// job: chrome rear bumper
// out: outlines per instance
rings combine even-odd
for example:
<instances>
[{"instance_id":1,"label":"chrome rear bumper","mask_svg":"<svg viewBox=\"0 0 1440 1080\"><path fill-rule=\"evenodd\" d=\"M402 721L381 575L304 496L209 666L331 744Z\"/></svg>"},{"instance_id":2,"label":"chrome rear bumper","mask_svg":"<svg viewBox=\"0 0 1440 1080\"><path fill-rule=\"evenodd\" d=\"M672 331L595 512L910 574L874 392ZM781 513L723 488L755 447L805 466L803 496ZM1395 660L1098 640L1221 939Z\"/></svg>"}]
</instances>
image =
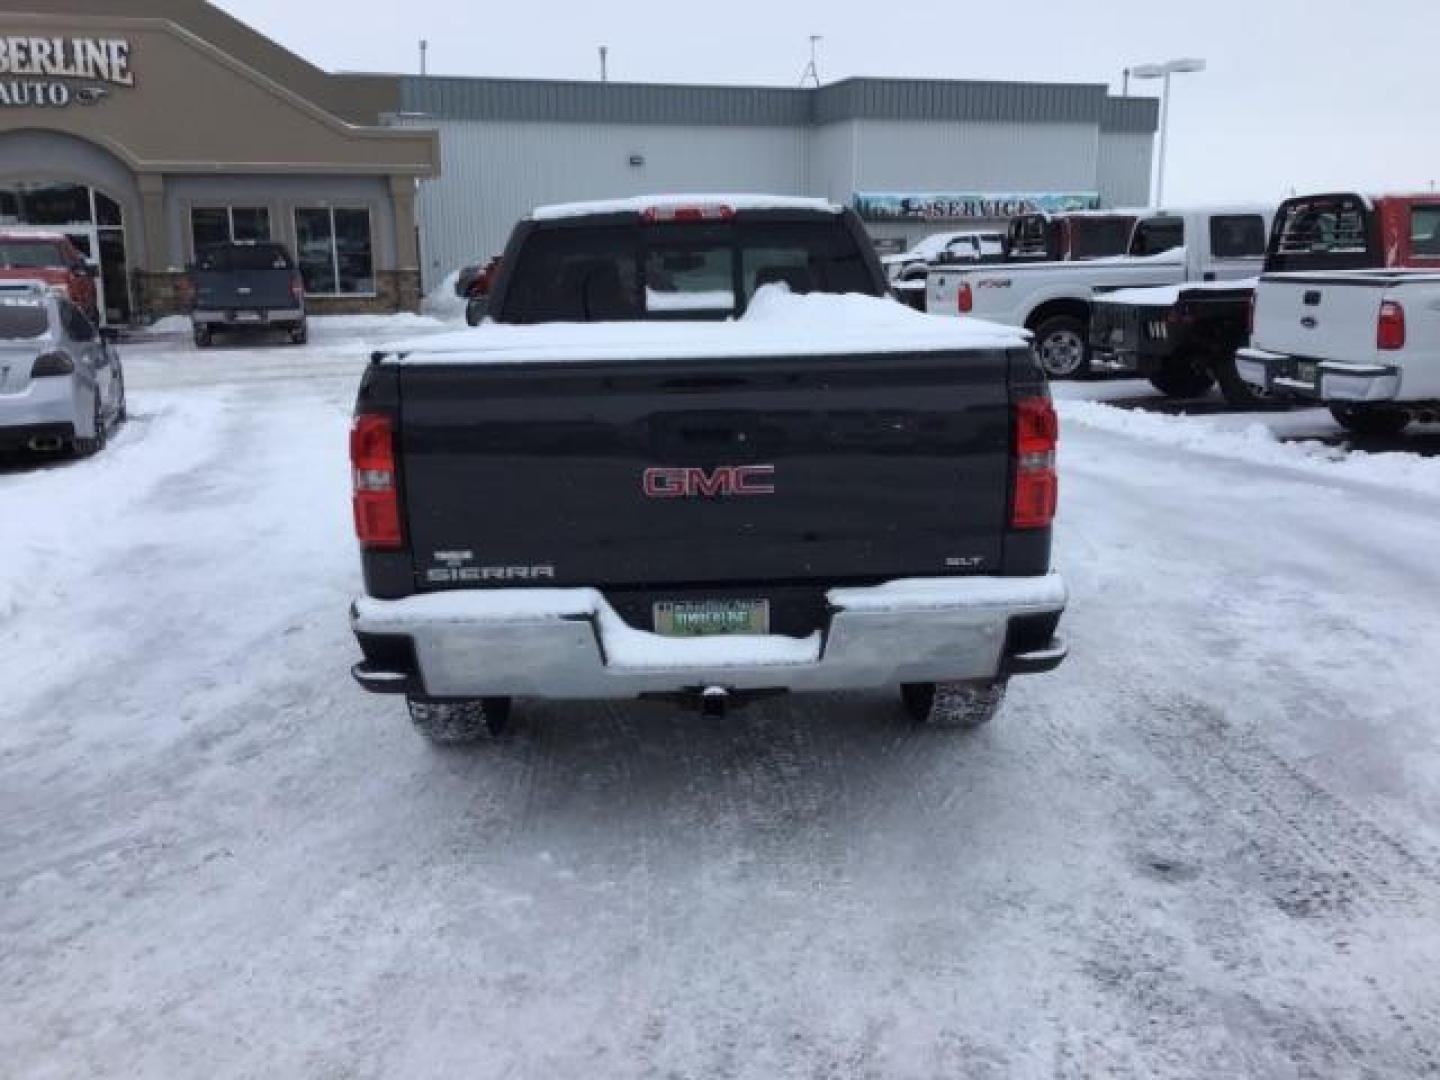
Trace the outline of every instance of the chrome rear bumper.
<instances>
[{"instance_id":1,"label":"chrome rear bumper","mask_svg":"<svg viewBox=\"0 0 1440 1080\"><path fill-rule=\"evenodd\" d=\"M1059 638L1025 651L1011 651L1011 621L1028 616L1057 616L1066 607L1066 588L1058 574L1031 578L912 579L869 588L838 588L828 592L831 614L826 630L806 640L781 636L683 639L661 637L626 626L595 589L517 589L441 592L392 601L361 598L352 607L352 626L368 657L353 673L362 685L373 691L443 699L504 696L564 699L630 698L718 687L731 692L855 690L900 684L976 680L1051 670L1065 660L1066 648Z\"/></svg>"},{"instance_id":2,"label":"chrome rear bumper","mask_svg":"<svg viewBox=\"0 0 1440 1080\"><path fill-rule=\"evenodd\" d=\"M1236 371L1245 382L1279 396L1324 402L1363 403L1393 401L1400 395L1402 381L1400 368L1391 365L1350 363L1327 360L1309 360L1247 346L1236 353Z\"/></svg>"}]
</instances>

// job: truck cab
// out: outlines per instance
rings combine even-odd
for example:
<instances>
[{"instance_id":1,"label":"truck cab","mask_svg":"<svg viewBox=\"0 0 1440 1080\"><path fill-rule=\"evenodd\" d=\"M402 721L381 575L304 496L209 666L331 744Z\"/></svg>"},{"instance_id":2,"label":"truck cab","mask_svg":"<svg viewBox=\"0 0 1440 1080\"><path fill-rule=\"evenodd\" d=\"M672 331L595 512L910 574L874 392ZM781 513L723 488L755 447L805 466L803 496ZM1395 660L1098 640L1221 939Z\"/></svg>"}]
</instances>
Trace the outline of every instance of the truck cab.
<instances>
[{"instance_id":1,"label":"truck cab","mask_svg":"<svg viewBox=\"0 0 1440 1080\"><path fill-rule=\"evenodd\" d=\"M1114 257L1127 253L1133 230L1141 211L1114 210L1110 211L1082 211L1052 214L1040 212L1018 216L1012 220L1007 232L1007 262L1069 261Z\"/></svg>"}]
</instances>

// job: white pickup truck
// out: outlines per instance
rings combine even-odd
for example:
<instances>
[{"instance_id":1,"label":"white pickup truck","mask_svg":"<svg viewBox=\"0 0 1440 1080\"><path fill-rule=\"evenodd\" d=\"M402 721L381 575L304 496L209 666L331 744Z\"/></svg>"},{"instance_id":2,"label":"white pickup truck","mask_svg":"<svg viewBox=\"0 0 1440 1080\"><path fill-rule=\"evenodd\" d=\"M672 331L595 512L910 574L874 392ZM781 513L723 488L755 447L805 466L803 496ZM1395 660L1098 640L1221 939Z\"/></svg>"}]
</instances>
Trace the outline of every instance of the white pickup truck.
<instances>
[{"instance_id":1,"label":"white pickup truck","mask_svg":"<svg viewBox=\"0 0 1440 1080\"><path fill-rule=\"evenodd\" d=\"M1440 271L1388 269L1264 275L1256 289L1252 345L1237 352L1236 369L1248 383L1283 398L1326 404L1342 427L1361 435L1398 434L1411 420L1440 420Z\"/></svg>"},{"instance_id":2,"label":"white pickup truck","mask_svg":"<svg viewBox=\"0 0 1440 1080\"><path fill-rule=\"evenodd\" d=\"M1256 277L1262 266L1274 208L1228 207L1152 214L1137 221L1127 256L1086 261L999 265L970 269L932 268L927 281L927 311L936 316L967 316L1023 327L1035 333L1035 348L1042 367L1052 379L1083 375L1089 368L1087 332L1091 303L1096 295L1120 289L1173 285L1188 281L1226 281Z\"/></svg>"}]
</instances>

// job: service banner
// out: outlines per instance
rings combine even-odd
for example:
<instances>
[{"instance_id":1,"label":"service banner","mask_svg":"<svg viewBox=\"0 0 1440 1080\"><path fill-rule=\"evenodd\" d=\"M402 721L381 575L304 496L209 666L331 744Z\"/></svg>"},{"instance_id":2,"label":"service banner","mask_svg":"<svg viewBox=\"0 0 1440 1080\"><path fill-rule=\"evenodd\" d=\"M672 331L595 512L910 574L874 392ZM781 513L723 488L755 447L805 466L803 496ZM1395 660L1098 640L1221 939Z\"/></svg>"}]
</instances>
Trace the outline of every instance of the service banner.
<instances>
[{"instance_id":1,"label":"service banner","mask_svg":"<svg viewBox=\"0 0 1440 1080\"><path fill-rule=\"evenodd\" d=\"M875 222L908 221L941 222L974 219L1005 219L1028 213L1043 212L1052 213L1100 209L1100 196L1093 192L1071 193L857 193L853 197L854 208L863 220Z\"/></svg>"}]
</instances>

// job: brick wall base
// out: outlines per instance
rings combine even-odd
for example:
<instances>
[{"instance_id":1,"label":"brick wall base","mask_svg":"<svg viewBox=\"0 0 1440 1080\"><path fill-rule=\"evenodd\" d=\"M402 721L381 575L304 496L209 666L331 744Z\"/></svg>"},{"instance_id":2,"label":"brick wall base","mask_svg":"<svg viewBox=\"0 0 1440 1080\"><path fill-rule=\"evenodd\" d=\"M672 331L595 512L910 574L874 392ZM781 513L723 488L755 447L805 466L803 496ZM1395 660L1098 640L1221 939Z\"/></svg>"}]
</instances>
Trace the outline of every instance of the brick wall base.
<instances>
[{"instance_id":1,"label":"brick wall base","mask_svg":"<svg viewBox=\"0 0 1440 1080\"><path fill-rule=\"evenodd\" d=\"M421 304L420 277L418 271L383 271L376 274L376 295L372 297L311 297L306 300L307 312L312 315L374 313L418 312ZM165 316L189 313L187 277L184 273L136 271L134 275L134 291L137 322L152 322Z\"/></svg>"}]
</instances>

